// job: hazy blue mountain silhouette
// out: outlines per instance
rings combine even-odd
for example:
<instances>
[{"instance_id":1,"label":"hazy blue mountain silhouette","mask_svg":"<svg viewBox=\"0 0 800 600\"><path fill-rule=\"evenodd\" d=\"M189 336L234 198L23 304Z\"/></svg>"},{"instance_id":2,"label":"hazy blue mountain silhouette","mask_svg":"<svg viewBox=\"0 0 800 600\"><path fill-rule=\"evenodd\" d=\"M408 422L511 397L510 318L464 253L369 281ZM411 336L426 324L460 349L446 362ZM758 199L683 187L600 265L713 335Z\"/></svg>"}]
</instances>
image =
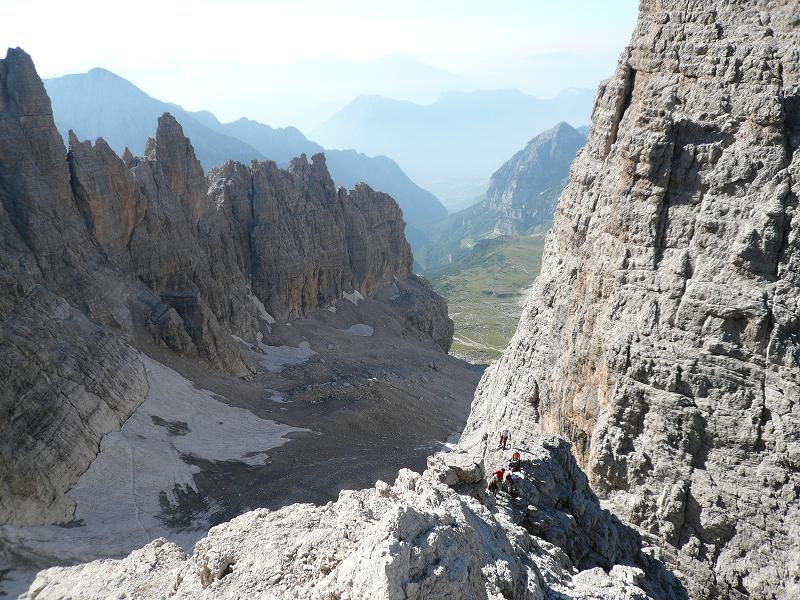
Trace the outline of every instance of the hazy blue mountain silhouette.
<instances>
[{"instance_id":1,"label":"hazy blue mountain silhouette","mask_svg":"<svg viewBox=\"0 0 800 600\"><path fill-rule=\"evenodd\" d=\"M337 147L356 147L369 154L384 154L392 157L410 177L439 195L448 203L443 193L453 182L467 176L481 182L484 191L491 174L511 155L538 133L561 121L582 125L589 122L595 94L594 89L566 89L552 99L539 99L511 89L470 92L451 92L442 94L435 103L424 105L377 96L360 96L311 133L323 145Z\"/></svg>"},{"instance_id":2,"label":"hazy blue mountain silhouette","mask_svg":"<svg viewBox=\"0 0 800 600\"><path fill-rule=\"evenodd\" d=\"M445 264L466 252L474 241L489 237L528 234L546 227L552 220L558 198L568 180L570 166L586 140L586 133L562 122L536 136L495 171L482 201L475 205L449 215L444 219L424 228L425 239L417 241L415 256L419 264L428 269ZM466 239L470 244L463 244Z\"/></svg>"},{"instance_id":3,"label":"hazy blue mountain silhouette","mask_svg":"<svg viewBox=\"0 0 800 600\"><path fill-rule=\"evenodd\" d=\"M393 195L403 210L407 223L412 227L421 223L443 218L447 214L445 208L433 194L415 184L392 160L384 156L370 157L352 150L328 150L308 139L295 127L276 128L245 118L229 123L222 123L209 111L190 112L177 105L153 98L127 80L104 69L93 69L88 72L45 80L45 85L52 102L57 127L65 139L70 128L82 139L104 138L115 151L121 154L127 146L137 155L143 152L147 138L154 136L158 117L165 112L171 112L181 124L194 147L197 155L206 170L230 159L246 162L253 160L274 160L282 165L301 153L312 154L324 151L332 178L339 184L350 187L363 180L375 189Z\"/></svg>"}]
</instances>

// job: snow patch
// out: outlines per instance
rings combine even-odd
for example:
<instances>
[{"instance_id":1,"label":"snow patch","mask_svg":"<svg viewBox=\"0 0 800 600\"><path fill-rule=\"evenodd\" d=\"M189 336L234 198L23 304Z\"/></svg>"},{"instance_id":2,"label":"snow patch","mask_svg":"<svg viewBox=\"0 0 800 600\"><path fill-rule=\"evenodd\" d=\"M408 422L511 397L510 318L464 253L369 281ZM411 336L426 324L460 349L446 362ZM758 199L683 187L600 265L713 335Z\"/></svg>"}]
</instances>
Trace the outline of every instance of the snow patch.
<instances>
[{"instance_id":1,"label":"snow patch","mask_svg":"<svg viewBox=\"0 0 800 600\"><path fill-rule=\"evenodd\" d=\"M441 445L449 451L454 450L461 437L461 431L457 431L452 433L447 439L446 442Z\"/></svg>"},{"instance_id":2,"label":"snow patch","mask_svg":"<svg viewBox=\"0 0 800 600\"><path fill-rule=\"evenodd\" d=\"M329 306L325 309L329 312L333 314L336 314L337 310L336 306Z\"/></svg>"},{"instance_id":3,"label":"snow patch","mask_svg":"<svg viewBox=\"0 0 800 600\"><path fill-rule=\"evenodd\" d=\"M150 388L146 399L119 431L108 434L102 440L99 454L68 494L76 503L75 526L0 527L0 540L24 555L29 552L54 557L66 562L83 562L97 558L124 555L162 535L189 550L210 526L209 517L216 507L200 503L189 513L180 510L178 495L192 499L195 490L194 475L201 471L196 461L234 461L254 466L268 463L268 451L289 441L286 434L306 430L259 418L250 411L225 404L212 392L198 388L175 371L143 355ZM181 527L172 530L169 520L170 513L176 516Z\"/></svg>"},{"instance_id":4,"label":"snow patch","mask_svg":"<svg viewBox=\"0 0 800 600\"><path fill-rule=\"evenodd\" d=\"M273 373L279 373L289 366L295 366L303 364L310 358L318 353L311 349L310 343L306 341L301 341L298 347L288 346L269 346L260 341L257 345L262 354L261 361L262 365L269 371Z\"/></svg>"},{"instance_id":5,"label":"snow patch","mask_svg":"<svg viewBox=\"0 0 800 600\"><path fill-rule=\"evenodd\" d=\"M364 300L364 296L357 290L355 290L351 293L343 293L343 298L349 301L357 307L360 300Z\"/></svg>"},{"instance_id":6,"label":"snow patch","mask_svg":"<svg viewBox=\"0 0 800 600\"><path fill-rule=\"evenodd\" d=\"M258 298L253 295L250 296L252 302L253 302L260 317L264 320L270 325L276 324L276 320L268 312L263 304Z\"/></svg>"},{"instance_id":7,"label":"snow patch","mask_svg":"<svg viewBox=\"0 0 800 600\"><path fill-rule=\"evenodd\" d=\"M281 404L285 404L289 402L286 398L285 393L278 391L267 389L266 391L271 393L269 399L273 402Z\"/></svg>"},{"instance_id":8,"label":"snow patch","mask_svg":"<svg viewBox=\"0 0 800 600\"><path fill-rule=\"evenodd\" d=\"M368 324L358 323L360 324L355 324L345 330L340 330L347 334L354 336L363 337L371 337L374 333L374 328Z\"/></svg>"}]
</instances>

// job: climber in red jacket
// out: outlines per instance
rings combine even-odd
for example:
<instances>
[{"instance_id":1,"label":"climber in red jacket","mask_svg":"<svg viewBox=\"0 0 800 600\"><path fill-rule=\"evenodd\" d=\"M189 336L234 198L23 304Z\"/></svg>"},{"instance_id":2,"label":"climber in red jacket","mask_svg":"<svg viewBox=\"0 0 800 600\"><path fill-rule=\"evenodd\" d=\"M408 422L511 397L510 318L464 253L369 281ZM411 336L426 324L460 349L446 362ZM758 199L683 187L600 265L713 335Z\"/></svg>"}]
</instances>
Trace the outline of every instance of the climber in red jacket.
<instances>
[{"instance_id":1,"label":"climber in red jacket","mask_svg":"<svg viewBox=\"0 0 800 600\"><path fill-rule=\"evenodd\" d=\"M501 488L503 481L504 470L502 468L495 471L491 477L487 486L487 492L491 493L496 498L497 493Z\"/></svg>"}]
</instances>

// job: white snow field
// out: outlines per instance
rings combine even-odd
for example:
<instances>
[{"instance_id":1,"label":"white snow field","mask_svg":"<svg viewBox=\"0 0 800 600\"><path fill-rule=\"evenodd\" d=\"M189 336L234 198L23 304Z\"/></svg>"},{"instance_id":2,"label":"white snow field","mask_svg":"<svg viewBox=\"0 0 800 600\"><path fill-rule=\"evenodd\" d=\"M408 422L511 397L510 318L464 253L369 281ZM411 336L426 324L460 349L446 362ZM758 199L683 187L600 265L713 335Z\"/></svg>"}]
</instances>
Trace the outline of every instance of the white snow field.
<instances>
[{"instance_id":1,"label":"white snow field","mask_svg":"<svg viewBox=\"0 0 800 600\"><path fill-rule=\"evenodd\" d=\"M357 323L345 330L340 330L345 333L353 336L364 337L371 337L374 333L374 328L369 325L361 323Z\"/></svg>"},{"instance_id":2,"label":"white snow field","mask_svg":"<svg viewBox=\"0 0 800 600\"><path fill-rule=\"evenodd\" d=\"M194 489L193 475L202 469L190 463L192 459L207 461L236 461L251 465L262 465L268 462L268 451L288 441L287 434L306 430L259 418L253 412L224 404L215 394L198 388L175 371L143 355L150 386L146 399L119 431L105 435L100 446L100 453L68 494L76 502L75 523L68 526L0 527L0 544L5 543L21 556L40 554L52 556L64 562L90 560L94 557L124 555L158 537L166 537L189 551L209 527L208 516L215 507L199 505L199 509L184 517L180 532L170 528L164 519L162 509L176 506L177 492L191 494ZM19 577L21 585L27 574L17 570L11 577ZM6 593L13 591L13 582L6 582Z\"/></svg>"},{"instance_id":3,"label":"white snow field","mask_svg":"<svg viewBox=\"0 0 800 600\"><path fill-rule=\"evenodd\" d=\"M269 346L259 341L258 347L262 355L260 357L262 365L269 371L273 373L279 373L289 366L295 366L303 364L312 356L318 354L310 346L310 342L304 341L300 342L299 347L287 346Z\"/></svg>"}]
</instances>

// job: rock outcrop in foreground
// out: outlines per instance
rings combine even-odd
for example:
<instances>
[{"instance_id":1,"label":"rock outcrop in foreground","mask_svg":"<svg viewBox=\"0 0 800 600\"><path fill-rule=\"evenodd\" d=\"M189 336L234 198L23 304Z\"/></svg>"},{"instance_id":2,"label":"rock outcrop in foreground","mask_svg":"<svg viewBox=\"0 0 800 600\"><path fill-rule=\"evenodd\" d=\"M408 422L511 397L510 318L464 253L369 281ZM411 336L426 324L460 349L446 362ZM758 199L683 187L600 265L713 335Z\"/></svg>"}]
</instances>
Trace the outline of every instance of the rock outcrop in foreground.
<instances>
[{"instance_id":1,"label":"rock outcrop in foreground","mask_svg":"<svg viewBox=\"0 0 800 600\"><path fill-rule=\"evenodd\" d=\"M403 469L393 486L379 480L371 490L341 492L338 501L324 506L294 505L276 511L256 510L214 528L196 546L191 557L167 540L159 539L121 560L98 561L80 566L42 571L24 599L129 597L134 598L184 598L345 599L388 598L407 599L520 598L644 599L653 596L674 597L680 586L661 567L659 562L638 552L638 536L600 509L563 440L551 439L527 452L522 483L528 497L536 496L537 516L520 525L520 505L501 496L496 504L481 491L483 466L464 454L431 459L431 466L423 476ZM528 532L539 526L539 536ZM461 494L446 484L459 486Z\"/></svg>"},{"instance_id":2,"label":"rock outcrop in foreground","mask_svg":"<svg viewBox=\"0 0 800 600\"><path fill-rule=\"evenodd\" d=\"M334 186L320 153L309 162L303 154L282 171L273 162L227 163L205 175L178 121L164 113L143 157L117 156L103 140L81 142L71 133L67 152L53 122L50 102L28 54L12 48L0 65L0 382L0 524L27 525L67 522L75 509L65 493L93 461L103 435L119 429L147 395L148 385L139 349L156 344L204 361L222 371L245 377L255 370L246 345L266 340L276 319L286 322L332 304L348 293L372 294L386 285L398 285L398 299L408 305L408 333L446 353L453 333L445 302L411 272L412 256L404 235L402 212L392 198L361 184L350 192Z\"/></svg>"},{"instance_id":3,"label":"rock outcrop in foreground","mask_svg":"<svg viewBox=\"0 0 800 600\"><path fill-rule=\"evenodd\" d=\"M503 358L483 378L461 446L478 453L501 423L507 423L518 438L554 433L569 440L595 491L618 516L658 536L665 548L677 551L676 559L693 598L796 597L800 592L800 230L797 193L800 188L800 27L797 1L719 2L697 1L642 2L639 24L613 78L600 87L589 141L572 168L571 181L561 198L545 251L542 270L528 300L519 328Z\"/></svg>"}]
</instances>

